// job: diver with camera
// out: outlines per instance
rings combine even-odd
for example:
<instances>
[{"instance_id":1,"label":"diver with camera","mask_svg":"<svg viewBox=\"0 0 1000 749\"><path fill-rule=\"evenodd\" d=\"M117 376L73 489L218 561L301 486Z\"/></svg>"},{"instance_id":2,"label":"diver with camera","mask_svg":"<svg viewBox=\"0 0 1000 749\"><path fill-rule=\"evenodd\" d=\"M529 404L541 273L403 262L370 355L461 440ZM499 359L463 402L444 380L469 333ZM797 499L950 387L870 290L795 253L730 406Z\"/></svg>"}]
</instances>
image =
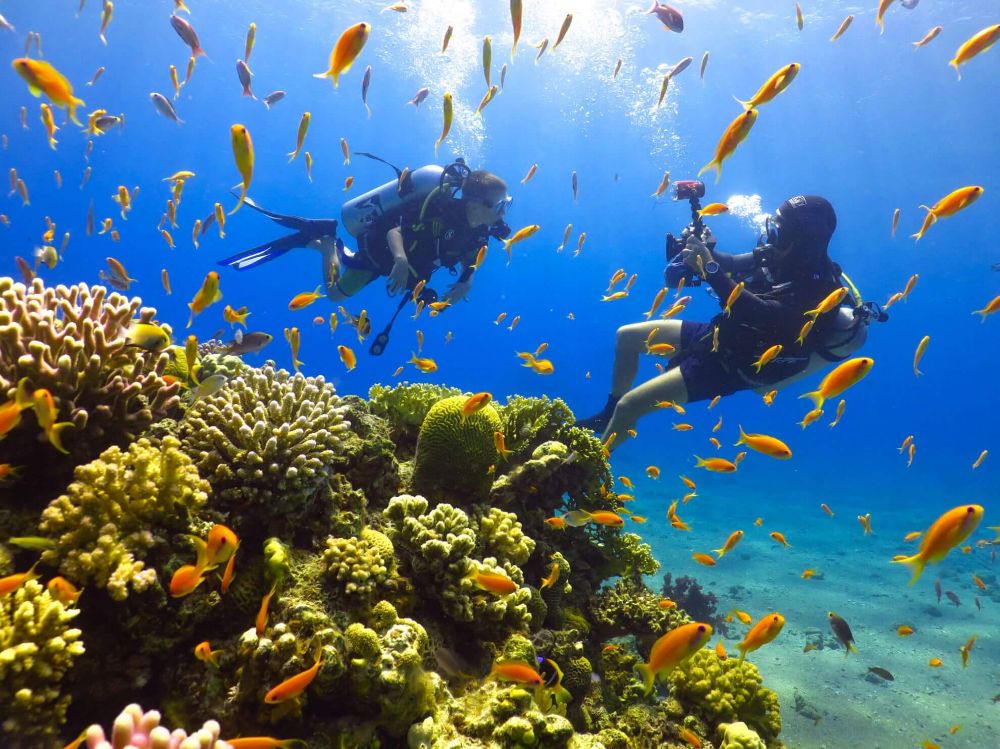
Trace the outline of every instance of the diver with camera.
<instances>
[{"instance_id":1,"label":"diver with camera","mask_svg":"<svg viewBox=\"0 0 1000 749\"><path fill-rule=\"evenodd\" d=\"M708 322L662 319L622 326L617 330L611 394L601 412L578 423L608 437L615 433L612 450L643 415L660 407L666 401L678 405L752 389L761 394L784 387L828 365L845 360L865 342L870 321L888 319L877 305L863 302L854 284L828 256L828 246L838 223L832 205L820 196L798 195L784 201L766 221L763 234L752 252L735 255L717 251L715 238L700 219L700 198L704 196L704 184L697 181L676 182L674 199L690 201L692 220L678 238L667 234L665 282L669 289L708 284L723 310ZM651 343L667 343L674 349L663 373L633 388L640 357ZM813 315L820 303L843 294L841 302L825 313Z\"/></svg>"},{"instance_id":2,"label":"diver with camera","mask_svg":"<svg viewBox=\"0 0 1000 749\"><path fill-rule=\"evenodd\" d=\"M389 323L375 339L369 352L377 356L384 351L394 321L419 283L424 281L418 300L427 305L438 301L438 293L426 285L437 268L446 267L455 280L441 296L449 305L466 298L472 286L477 252L492 238L505 239L511 231L503 219L512 202L505 181L488 171L470 169L461 158L446 166L428 165L412 171L398 168L371 154L359 153L394 168L396 178L342 204L341 220L300 218L267 211L247 198L246 204L294 232L218 262L222 265L244 271L270 261L295 248L311 248L320 251L323 288L331 301L341 301L357 293L378 277L385 277L387 293L392 296L402 292L402 299ZM357 251L349 251L337 233L341 227L357 240Z\"/></svg>"}]
</instances>

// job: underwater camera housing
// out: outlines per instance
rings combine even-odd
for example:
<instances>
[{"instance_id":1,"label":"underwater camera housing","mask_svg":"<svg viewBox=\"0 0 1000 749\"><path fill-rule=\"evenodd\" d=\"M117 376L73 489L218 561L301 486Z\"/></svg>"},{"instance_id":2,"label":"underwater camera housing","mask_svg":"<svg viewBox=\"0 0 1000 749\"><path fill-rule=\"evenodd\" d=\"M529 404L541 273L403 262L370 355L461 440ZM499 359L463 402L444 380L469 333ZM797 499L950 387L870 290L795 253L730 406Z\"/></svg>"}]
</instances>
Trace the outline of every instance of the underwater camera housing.
<instances>
[{"instance_id":1,"label":"underwater camera housing","mask_svg":"<svg viewBox=\"0 0 1000 749\"><path fill-rule=\"evenodd\" d=\"M702 279L681 259L681 252L685 247L688 237L696 236L704 240L706 236L706 228L699 214L701 207L700 199L705 196L705 184L699 180L684 180L673 183L673 200L687 200L690 206L692 221L681 232L679 238L667 232L665 249L667 262L664 272L665 285L673 289L684 279L685 285L694 286L700 285Z\"/></svg>"}]
</instances>

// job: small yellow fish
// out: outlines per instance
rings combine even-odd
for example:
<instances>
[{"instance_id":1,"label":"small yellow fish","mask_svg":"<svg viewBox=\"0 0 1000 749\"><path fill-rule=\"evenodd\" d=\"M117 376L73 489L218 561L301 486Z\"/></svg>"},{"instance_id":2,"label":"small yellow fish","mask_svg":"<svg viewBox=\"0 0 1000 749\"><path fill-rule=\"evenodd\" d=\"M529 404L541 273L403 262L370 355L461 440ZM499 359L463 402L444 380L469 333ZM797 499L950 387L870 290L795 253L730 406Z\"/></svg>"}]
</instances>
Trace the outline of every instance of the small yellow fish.
<instances>
[{"instance_id":1,"label":"small yellow fish","mask_svg":"<svg viewBox=\"0 0 1000 749\"><path fill-rule=\"evenodd\" d=\"M195 646L194 650L194 654L197 659L217 667L219 666L220 651L213 651L209 641L204 641Z\"/></svg>"},{"instance_id":2,"label":"small yellow fish","mask_svg":"<svg viewBox=\"0 0 1000 749\"><path fill-rule=\"evenodd\" d=\"M305 292L295 295L288 304L288 310L300 310L312 304L323 295L321 291L323 285L318 285L313 292Z\"/></svg>"},{"instance_id":3,"label":"small yellow fish","mask_svg":"<svg viewBox=\"0 0 1000 749\"><path fill-rule=\"evenodd\" d=\"M960 80L961 76L959 66L966 63L974 57L987 50L1000 38L1000 23L985 28L975 34L962 44L956 52L954 57L948 64L954 68Z\"/></svg>"},{"instance_id":4,"label":"small yellow fish","mask_svg":"<svg viewBox=\"0 0 1000 749\"><path fill-rule=\"evenodd\" d=\"M348 371L352 371L356 366L356 357L353 351L348 347L344 345L338 345L338 350L340 358Z\"/></svg>"},{"instance_id":5,"label":"small yellow fish","mask_svg":"<svg viewBox=\"0 0 1000 749\"><path fill-rule=\"evenodd\" d=\"M316 78L331 78L336 89L339 85L339 77L350 69L354 61L360 53L369 37L371 29L370 23L362 22L350 27L342 33L330 54L328 69L322 73L314 74Z\"/></svg>"},{"instance_id":6,"label":"small yellow fish","mask_svg":"<svg viewBox=\"0 0 1000 749\"><path fill-rule=\"evenodd\" d=\"M244 125L238 123L231 126L231 144L235 162L242 179L241 184L241 192L237 205L228 213L232 216L244 203L253 176L254 164L254 152L252 140L249 132Z\"/></svg>"}]
</instances>

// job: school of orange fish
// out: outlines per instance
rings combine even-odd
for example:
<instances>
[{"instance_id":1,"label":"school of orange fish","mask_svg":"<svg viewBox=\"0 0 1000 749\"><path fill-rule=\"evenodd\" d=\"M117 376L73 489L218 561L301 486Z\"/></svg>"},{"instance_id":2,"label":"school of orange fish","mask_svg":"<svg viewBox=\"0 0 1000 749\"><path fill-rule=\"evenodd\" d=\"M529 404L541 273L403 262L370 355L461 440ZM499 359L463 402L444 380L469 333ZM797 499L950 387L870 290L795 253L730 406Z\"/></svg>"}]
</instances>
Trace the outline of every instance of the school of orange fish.
<instances>
[{"instance_id":1,"label":"school of orange fish","mask_svg":"<svg viewBox=\"0 0 1000 749\"><path fill-rule=\"evenodd\" d=\"M29 32L24 55L11 63L33 95L47 97L39 109L49 147L56 150L58 129L51 105L66 109L69 120L83 128L88 162L94 139L125 125L125 115L94 108L82 125L76 111L84 105L70 81L42 57L40 33ZM943 513L924 532L912 531L903 541L920 541L918 552L891 560L912 570L911 586L920 578L926 564L938 564L956 547L969 554L974 547L965 543L980 525L984 507L965 503ZM175 572L168 586L172 597L185 596L209 579L208 573L226 563L220 581L223 594L233 580L239 539L227 526L215 525L206 539L192 538L198 559ZM762 107L788 88L801 69L797 62L778 69L748 100L738 100L744 110L725 128L712 158L698 174L714 169L719 181L723 164L749 136ZM709 624L692 622L667 633L656 642L638 674L648 693L656 680L708 643L713 633ZM193 223L191 238L193 247L214 222L222 239L227 219L243 205L254 176L254 145L247 127L238 123L231 125L232 157L241 182L237 204L227 213L219 201L208 216ZM19 425L22 410L33 408L49 441L60 450L58 414L48 391L23 392L20 386L14 399L0 405L0 439ZM804 429L824 415L823 406L862 380L874 365L872 358L858 357L836 366L808 396L815 406L799 423ZM647 519L624 511L624 504L635 496L604 488L611 509L570 511L546 521L555 531L593 523L621 529L626 517L639 524ZM347 28L337 39L325 70L315 77L330 79L335 89L363 51L373 26L363 21ZM742 658L777 638L786 620L779 612L766 613L754 623L749 613L735 610L726 617L751 626L737 646ZM175 99L192 78L198 57L205 54L192 23L179 14L191 12L181 0L177 0L169 23L191 51L183 82L173 64L168 68ZM928 207L922 225L912 238L919 241L937 221L966 209L983 194L983 186L961 186ZM42 264L53 269L67 248L71 233L65 231L60 249L55 248L56 226L49 217L33 266L21 257L16 258L21 273L28 282ZM197 175L182 168L166 178L171 194L157 230L171 250L184 184ZM1000 40L1000 23L984 28L962 44L948 63L960 74L961 67ZM775 459L790 459L793 453L782 440L769 435L744 432L741 425L737 445ZM307 688L321 667L321 653L312 667L274 687L264 698L270 705L295 698ZM490 677L539 687L545 681L530 663L498 662ZM219 273L209 272L191 302L189 323L221 298ZM499 86L491 82L492 39L486 35L481 46L486 92L476 111L479 115L504 87L507 65L501 69ZM135 344L160 352L170 344L170 336L158 325L136 325L130 336ZM221 387L225 378L199 382L196 376L197 338L187 337L189 376L186 383L198 397ZM243 57L237 63L237 75L245 96L253 96L249 63L258 29L252 22L247 32ZM805 315L799 341L804 341L817 317L838 308L848 290L842 287ZM624 269L617 269L600 301L609 302L627 298L635 281ZM694 480L680 476L687 492L667 509L668 523L679 532L691 530L676 509L697 496ZM360 343L371 331L366 310L355 317L342 307L328 318L332 333L341 319L355 328ZM735 529L715 552L692 555L699 564L714 566L739 544L745 531ZM735 473L746 451L732 458L696 456L696 467L719 473ZM124 291L134 282L121 262L110 256L100 278ZM549 345L542 342L534 352L518 352L524 366L543 376L555 371L552 360L539 358ZM649 14L673 32L684 30L680 12L655 0ZM480 588L499 594L509 593L514 582L503 576L474 573ZM451 92L442 96L442 130L434 145L435 152L449 136L455 111ZM138 195L139 188L121 185L112 197L124 222ZM524 0L510 0L513 63L521 34ZM47 584L54 597L72 603L81 594L65 578L55 577ZM831 630L846 649L855 650L848 622L830 611ZM0 579L0 597L38 576L34 568ZM531 223L503 241L509 264L512 247L536 234L542 227ZM181 124L171 100L155 91L149 97L159 113ZM322 296L322 287L296 295L287 305L290 310L303 310ZM10 171L11 193L30 205L28 185L13 167ZM302 152L312 115L303 113L289 163ZM103 0L99 36L105 45L115 9L111 0ZM657 106L661 105L672 78L689 66L693 58L684 58L662 78ZM248 308L226 306L222 318L231 325L246 327ZM284 329L295 369L299 370L300 331L295 327ZM670 307L658 317L668 320L683 311L690 297L682 297L683 280ZM490 393L477 393L464 404L463 419L491 402ZM287 746L283 740L261 738L228 740L240 747ZM255 333L244 350L238 333L237 352L257 350L272 339L267 333ZM674 348L650 337L645 344L648 355L671 356ZM276 591L274 587L263 599L255 622L259 634L266 624L269 604ZM424 374L437 371L436 361L413 354L409 362ZM195 648L195 657L214 664L218 655L207 640ZM913 274L903 290L889 297L886 307L908 298L919 278ZM348 372L357 366L357 357L350 347L341 343L338 352ZM112 216L101 220L99 234L121 241ZM781 346L772 346L754 363L758 372L781 353ZM1000 294L975 311L983 320L1000 309ZM656 316L670 289L659 289L644 318ZM574 16L568 13L551 48L555 50L569 33ZM730 210L725 203L713 203L702 208L701 216L718 216ZM884 32L884 18L893 0L879 0L875 22ZM912 463L917 445L910 434L898 449ZM930 340L925 335L912 358L914 375ZM937 25L913 45L920 49L936 38L943 28ZM849 29L855 17L848 15L829 40L834 43ZM414 320L422 313L421 282L413 291ZM91 201L86 218L86 236L95 233L95 211ZM975 635L959 648L963 666L968 663ZM671 184L668 170L651 197L661 197ZM268 109L285 97L278 89L262 99ZM857 516L863 533L871 534L871 514ZM501 458L508 456L501 431L493 435ZM664 401L655 405L685 414L684 404ZM371 65L362 80L362 100L366 108ZM343 137L339 140L345 165L350 164L351 150ZM560 566L554 565L541 587L555 584ZM744 288L740 283L724 304L726 313ZM908 638L918 632L911 625L900 625L897 635ZM0 482L15 474L16 467L0 465ZM991 546L994 560L999 539L975 541L978 547ZM445 29L440 54L446 53L454 28ZM404 1L383 8L400 14L410 10ZM782 531L769 532L775 543L790 546ZM429 303L429 315L438 315L449 303ZM547 37L537 44L536 62L549 48ZM530 182L540 165L533 162L520 184ZM557 252L564 251L573 229L569 223ZM430 93L424 87L410 103L417 107ZM652 480L660 478L660 468L650 464L645 473ZM100 66L86 86L94 87L106 70ZM801 6L794 4L799 31L805 26ZM161 278L165 292L171 294L169 275L164 267ZM582 252L587 232L580 232L574 255ZM845 400L839 400L833 427L844 414ZM477 270L487 256L483 246L472 267ZM901 214L896 208L890 229L894 237ZM980 591L988 585L974 573L971 580ZM984 449L971 466L978 469L988 454ZM705 51L699 71L703 78L710 54ZM627 490L635 488L629 477L617 477ZM878 677L893 679L885 669L871 668ZM303 152L310 182L312 156ZM21 107L21 126L27 128L27 107ZM762 396L768 406L774 401L776 390ZM692 431L691 424L677 423L676 431ZM619 435L609 435L604 450L612 447ZM611 79L617 79L623 63L618 59ZM928 666L942 667L942 658L933 657ZM0 29L15 29L0 15ZM820 508L831 518L835 513L825 502ZM572 173L572 191L575 199L579 183ZM347 176L343 190L350 190L355 178ZM93 173L87 165L81 190ZM418 353L423 345L423 332L417 331ZM817 570L805 569L802 579L813 577ZM0 223L9 227L11 219L0 213ZM503 311L493 323L499 326L508 314ZM508 328L513 331L521 318L515 315ZM62 174L54 172L57 188L62 186ZM710 440L717 450L723 446L714 435ZM715 652L727 657L720 640ZM938 746L927 740L921 745L929 749ZM662 599L663 609L677 605ZM684 736L694 746L698 737ZM721 417L712 432L723 426Z\"/></svg>"}]
</instances>

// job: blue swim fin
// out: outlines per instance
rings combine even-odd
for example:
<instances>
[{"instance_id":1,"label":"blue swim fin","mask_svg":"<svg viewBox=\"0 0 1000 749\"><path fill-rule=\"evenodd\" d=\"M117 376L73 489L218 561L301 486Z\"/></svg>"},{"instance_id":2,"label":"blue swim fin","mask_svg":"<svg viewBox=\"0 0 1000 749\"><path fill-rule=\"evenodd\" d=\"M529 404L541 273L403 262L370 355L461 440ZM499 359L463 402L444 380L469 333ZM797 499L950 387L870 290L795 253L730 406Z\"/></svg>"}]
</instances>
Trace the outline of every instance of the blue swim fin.
<instances>
[{"instance_id":1,"label":"blue swim fin","mask_svg":"<svg viewBox=\"0 0 1000 749\"><path fill-rule=\"evenodd\" d=\"M283 227L297 230L292 234L278 238L219 261L219 265L241 270L249 269L278 258L293 248L307 247L310 242L324 236L336 237L339 224L336 219L312 219L276 213L263 208L247 197L244 203Z\"/></svg>"}]
</instances>

